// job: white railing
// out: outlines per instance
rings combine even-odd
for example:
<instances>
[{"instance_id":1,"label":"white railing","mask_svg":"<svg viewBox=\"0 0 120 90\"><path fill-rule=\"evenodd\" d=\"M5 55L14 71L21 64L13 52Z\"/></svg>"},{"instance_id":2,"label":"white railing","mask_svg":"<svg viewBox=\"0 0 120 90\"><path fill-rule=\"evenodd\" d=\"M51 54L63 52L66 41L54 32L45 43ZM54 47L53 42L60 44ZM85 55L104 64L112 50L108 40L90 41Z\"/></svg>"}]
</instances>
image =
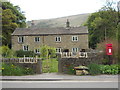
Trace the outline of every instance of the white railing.
<instances>
[{"instance_id":1,"label":"white railing","mask_svg":"<svg viewBox=\"0 0 120 90\"><path fill-rule=\"evenodd\" d=\"M31 57L25 57L24 55L24 58L19 58L19 63L37 63L37 55L35 58Z\"/></svg>"},{"instance_id":2,"label":"white railing","mask_svg":"<svg viewBox=\"0 0 120 90\"><path fill-rule=\"evenodd\" d=\"M25 56L22 58L1 58L0 60L2 60L2 62L9 63L37 63L39 58L37 56L35 57L25 57Z\"/></svg>"},{"instance_id":3,"label":"white railing","mask_svg":"<svg viewBox=\"0 0 120 90\"><path fill-rule=\"evenodd\" d=\"M70 52L61 52L60 54L63 59L64 57L67 58L73 57L74 58L88 58L88 53L86 52L80 52L76 53Z\"/></svg>"}]
</instances>

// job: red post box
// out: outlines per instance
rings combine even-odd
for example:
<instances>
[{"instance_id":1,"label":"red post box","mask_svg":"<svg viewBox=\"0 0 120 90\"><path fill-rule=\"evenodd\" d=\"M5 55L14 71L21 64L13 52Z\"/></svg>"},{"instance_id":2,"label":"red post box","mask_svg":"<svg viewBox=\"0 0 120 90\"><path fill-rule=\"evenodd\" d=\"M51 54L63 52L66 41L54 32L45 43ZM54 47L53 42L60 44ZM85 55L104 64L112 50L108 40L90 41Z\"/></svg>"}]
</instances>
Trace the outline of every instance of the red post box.
<instances>
[{"instance_id":1,"label":"red post box","mask_svg":"<svg viewBox=\"0 0 120 90\"><path fill-rule=\"evenodd\" d=\"M106 54L108 55L112 55L112 44L106 44Z\"/></svg>"}]
</instances>

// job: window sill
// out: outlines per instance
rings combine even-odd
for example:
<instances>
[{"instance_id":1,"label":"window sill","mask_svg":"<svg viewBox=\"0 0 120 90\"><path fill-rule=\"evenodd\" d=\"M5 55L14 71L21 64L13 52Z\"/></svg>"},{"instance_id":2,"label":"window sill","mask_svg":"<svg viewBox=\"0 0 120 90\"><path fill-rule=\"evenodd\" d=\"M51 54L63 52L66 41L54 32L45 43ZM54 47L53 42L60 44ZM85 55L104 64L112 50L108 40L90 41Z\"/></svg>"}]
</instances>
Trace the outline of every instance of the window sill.
<instances>
[{"instance_id":1,"label":"window sill","mask_svg":"<svg viewBox=\"0 0 120 90\"><path fill-rule=\"evenodd\" d=\"M23 44L25 42L18 42L18 44Z\"/></svg>"},{"instance_id":2,"label":"window sill","mask_svg":"<svg viewBox=\"0 0 120 90\"><path fill-rule=\"evenodd\" d=\"M79 42L77 41L71 41L74 42Z\"/></svg>"},{"instance_id":3,"label":"window sill","mask_svg":"<svg viewBox=\"0 0 120 90\"><path fill-rule=\"evenodd\" d=\"M61 41L57 41L54 43L61 43Z\"/></svg>"}]
</instances>

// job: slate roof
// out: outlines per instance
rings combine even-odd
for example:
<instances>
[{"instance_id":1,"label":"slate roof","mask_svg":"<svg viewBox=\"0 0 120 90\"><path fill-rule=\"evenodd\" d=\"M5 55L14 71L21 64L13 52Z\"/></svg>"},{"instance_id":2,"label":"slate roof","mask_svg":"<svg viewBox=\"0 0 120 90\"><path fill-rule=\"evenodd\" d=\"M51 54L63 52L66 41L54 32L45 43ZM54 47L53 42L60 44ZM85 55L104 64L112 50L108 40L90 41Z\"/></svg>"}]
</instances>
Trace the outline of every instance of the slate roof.
<instances>
[{"instance_id":1,"label":"slate roof","mask_svg":"<svg viewBox=\"0 0 120 90\"><path fill-rule=\"evenodd\" d=\"M68 29L64 28L66 27L52 28L18 28L11 34L15 36L18 35L60 35L69 34L67 35L72 34L88 34L88 28L84 26L80 26L82 27L72 27Z\"/></svg>"}]
</instances>

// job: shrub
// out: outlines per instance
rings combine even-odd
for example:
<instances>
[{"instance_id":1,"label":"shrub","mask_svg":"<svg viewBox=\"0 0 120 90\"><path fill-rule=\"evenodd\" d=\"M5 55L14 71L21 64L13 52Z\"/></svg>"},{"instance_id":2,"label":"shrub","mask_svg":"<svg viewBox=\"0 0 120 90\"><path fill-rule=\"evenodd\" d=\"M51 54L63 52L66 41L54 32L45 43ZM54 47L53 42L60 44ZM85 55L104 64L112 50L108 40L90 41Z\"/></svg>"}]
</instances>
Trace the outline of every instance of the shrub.
<instances>
[{"instance_id":1,"label":"shrub","mask_svg":"<svg viewBox=\"0 0 120 90\"><path fill-rule=\"evenodd\" d=\"M48 52L50 56L50 58L56 58L56 49L51 47L49 47Z\"/></svg>"},{"instance_id":2,"label":"shrub","mask_svg":"<svg viewBox=\"0 0 120 90\"><path fill-rule=\"evenodd\" d=\"M107 65L105 64L109 64L109 60L107 59L103 59L102 62L102 64Z\"/></svg>"},{"instance_id":3,"label":"shrub","mask_svg":"<svg viewBox=\"0 0 120 90\"><path fill-rule=\"evenodd\" d=\"M7 46L0 46L0 55L2 55L2 57L14 57L15 56L15 52Z\"/></svg>"},{"instance_id":4,"label":"shrub","mask_svg":"<svg viewBox=\"0 0 120 90\"><path fill-rule=\"evenodd\" d=\"M34 73L33 69L27 67L27 68L24 69L24 73L25 75L29 75L34 74Z\"/></svg>"},{"instance_id":5,"label":"shrub","mask_svg":"<svg viewBox=\"0 0 120 90\"><path fill-rule=\"evenodd\" d=\"M92 75L96 75L100 74L100 66L97 64L92 63L88 65L89 73Z\"/></svg>"},{"instance_id":6,"label":"shrub","mask_svg":"<svg viewBox=\"0 0 120 90\"><path fill-rule=\"evenodd\" d=\"M35 53L32 51L27 51L20 50L16 51L16 56L19 57L24 57L24 55L27 57L31 57L35 56Z\"/></svg>"},{"instance_id":7,"label":"shrub","mask_svg":"<svg viewBox=\"0 0 120 90\"><path fill-rule=\"evenodd\" d=\"M55 58L56 56L56 52L55 48L44 45L45 46L42 46L40 50L41 53L41 57L45 59L46 58L50 57L51 58Z\"/></svg>"},{"instance_id":8,"label":"shrub","mask_svg":"<svg viewBox=\"0 0 120 90\"><path fill-rule=\"evenodd\" d=\"M40 49L41 57L43 58L47 58L48 56L48 46L44 45L46 46L42 46Z\"/></svg>"},{"instance_id":9,"label":"shrub","mask_svg":"<svg viewBox=\"0 0 120 90\"><path fill-rule=\"evenodd\" d=\"M68 66L68 74L74 75L75 74L75 70L73 66L69 65L71 66Z\"/></svg>"},{"instance_id":10,"label":"shrub","mask_svg":"<svg viewBox=\"0 0 120 90\"><path fill-rule=\"evenodd\" d=\"M24 74L22 73L24 69L20 67L16 66L12 64L7 64L3 63L2 66L2 75L12 76L13 75L18 75L16 76L20 75Z\"/></svg>"},{"instance_id":11,"label":"shrub","mask_svg":"<svg viewBox=\"0 0 120 90\"><path fill-rule=\"evenodd\" d=\"M100 65L100 69L102 74L115 74L113 75L118 74L120 73L120 66L118 65Z\"/></svg>"},{"instance_id":12,"label":"shrub","mask_svg":"<svg viewBox=\"0 0 120 90\"><path fill-rule=\"evenodd\" d=\"M13 64L8 64L2 63L2 69L1 67L3 77L4 75L9 76L14 76L12 75L18 76L25 75L34 74L33 69L29 68L25 68L18 66L17 66Z\"/></svg>"}]
</instances>

